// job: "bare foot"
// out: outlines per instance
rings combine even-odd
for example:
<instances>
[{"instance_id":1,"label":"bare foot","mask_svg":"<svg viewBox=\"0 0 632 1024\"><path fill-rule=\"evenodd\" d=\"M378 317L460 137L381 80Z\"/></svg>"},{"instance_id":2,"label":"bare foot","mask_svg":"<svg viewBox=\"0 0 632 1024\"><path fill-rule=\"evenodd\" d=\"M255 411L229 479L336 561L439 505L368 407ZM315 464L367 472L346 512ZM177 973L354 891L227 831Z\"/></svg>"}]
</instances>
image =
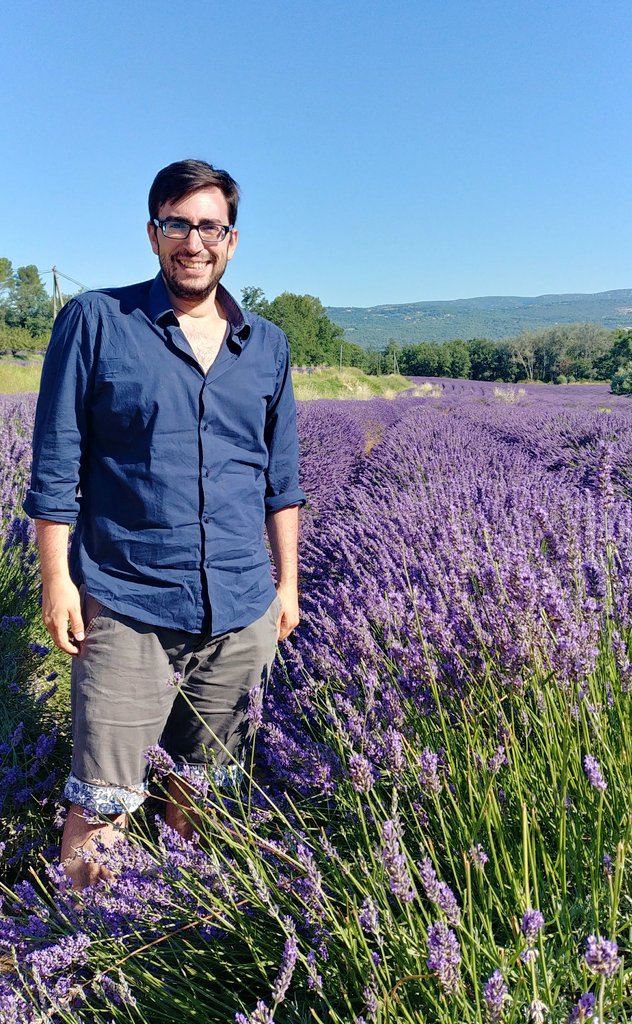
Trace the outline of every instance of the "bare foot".
<instances>
[{"instance_id":1,"label":"bare foot","mask_svg":"<svg viewBox=\"0 0 632 1024\"><path fill-rule=\"evenodd\" d=\"M127 825L127 816L123 814L116 815L102 821L90 816L92 813L72 803L68 811L62 839L60 855L61 865L69 878L74 889L79 890L113 877L112 871L102 862L103 854L124 839L123 832Z\"/></svg>"}]
</instances>

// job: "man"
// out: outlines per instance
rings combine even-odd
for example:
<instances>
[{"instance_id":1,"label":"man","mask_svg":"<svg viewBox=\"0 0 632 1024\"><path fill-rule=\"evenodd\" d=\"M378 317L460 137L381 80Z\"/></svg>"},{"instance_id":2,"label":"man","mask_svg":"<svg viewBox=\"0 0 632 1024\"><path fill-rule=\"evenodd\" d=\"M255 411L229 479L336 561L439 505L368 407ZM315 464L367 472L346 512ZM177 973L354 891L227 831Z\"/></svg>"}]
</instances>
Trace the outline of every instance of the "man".
<instances>
[{"instance_id":1,"label":"man","mask_svg":"<svg viewBox=\"0 0 632 1024\"><path fill-rule=\"evenodd\" d=\"M173 759L167 822L186 836L192 832L188 783L210 768L219 779L236 780L246 744L248 692L267 679L276 646L299 622L297 579L298 510L305 497L297 482L297 437L287 338L276 326L240 308L219 282L237 247L238 186L228 174L202 161L184 160L160 170L150 190L148 236L161 268L155 280L124 288L82 294L69 302L58 315L45 360L35 425L32 481L24 507L35 522L41 559L43 619L57 647L72 655L73 760L64 795L71 801L62 841L61 860L77 888L107 876L107 870L89 857L99 845L112 846L131 812L145 799L146 751L159 743ZM276 571L276 591L263 538L264 519ZM69 526L75 525L68 559Z\"/></svg>"}]
</instances>

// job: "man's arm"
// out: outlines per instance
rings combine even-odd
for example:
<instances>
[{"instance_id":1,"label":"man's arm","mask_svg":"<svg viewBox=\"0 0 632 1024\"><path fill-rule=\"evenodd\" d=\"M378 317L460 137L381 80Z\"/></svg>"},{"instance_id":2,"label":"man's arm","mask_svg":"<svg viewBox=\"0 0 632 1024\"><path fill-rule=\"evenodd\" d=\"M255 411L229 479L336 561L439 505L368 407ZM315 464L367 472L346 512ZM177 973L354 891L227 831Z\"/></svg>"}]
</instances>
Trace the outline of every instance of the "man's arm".
<instances>
[{"instance_id":1,"label":"man's arm","mask_svg":"<svg viewBox=\"0 0 632 1024\"><path fill-rule=\"evenodd\" d=\"M78 487L81 462L85 446L87 408L95 331L87 322L82 305L75 299L67 303L57 316L44 362L34 427L31 484L23 505L25 512L34 520L40 552L42 588L42 618L55 644L66 653L76 654L79 650L68 634L69 621L74 640L81 641L84 632L78 592L70 577L68 562L68 528L76 521L79 511Z\"/></svg>"},{"instance_id":2,"label":"man's arm","mask_svg":"<svg viewBox=\"0 0 632 1024\"><path fill-rule=\"evenodd\" d=\"M84 627L81 613L79 591L70 578L68 563L68 547L69 525L36 519L35 524L40 555L42 587L42 617L45 625L57 647L69 654L76 655L79 649L73 641L81 641L84 637ZM68 633L69 625L72 638Z\"/></svg>"},{"instance_id":3,"label":"man's arm","mask_svg":"<svg viewBox=\"0 0 632 1024\"><path fill-rule=\"evenodd\" d=\"M281 605L281 610L278 623L278 640L284 640L298 624L300 619L298 595L298 544L299 506L291 506L268 514L266 518L266 527L277 575L277 592Z\"/></svg>"}]
</instances>

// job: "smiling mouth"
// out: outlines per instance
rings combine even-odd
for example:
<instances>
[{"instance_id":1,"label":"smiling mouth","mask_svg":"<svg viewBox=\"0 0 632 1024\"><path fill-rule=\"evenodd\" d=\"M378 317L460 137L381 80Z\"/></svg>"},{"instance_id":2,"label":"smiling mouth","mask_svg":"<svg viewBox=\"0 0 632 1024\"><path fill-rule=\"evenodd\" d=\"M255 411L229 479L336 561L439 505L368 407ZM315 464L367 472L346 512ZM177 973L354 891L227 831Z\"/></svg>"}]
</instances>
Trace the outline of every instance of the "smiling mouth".
<instances>
[{"instance_id":1,"label":"smiling mouth","mask_svg":"<svg viewBox=\"0 0 632 1024\"><path fill-rule=\"evenodd\" d=\"M185 269L200 270L212 265L210 261L195 261L176 258L175 261L179 266Z\"/></svg>"}]
</instances>

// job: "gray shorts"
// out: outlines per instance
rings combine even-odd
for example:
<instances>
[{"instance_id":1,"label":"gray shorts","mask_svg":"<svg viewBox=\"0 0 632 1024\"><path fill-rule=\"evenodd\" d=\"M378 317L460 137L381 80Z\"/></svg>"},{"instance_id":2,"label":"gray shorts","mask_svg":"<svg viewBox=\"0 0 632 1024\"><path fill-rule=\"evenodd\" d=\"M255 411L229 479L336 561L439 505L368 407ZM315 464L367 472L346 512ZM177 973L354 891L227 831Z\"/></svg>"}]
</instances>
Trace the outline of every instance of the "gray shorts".
<instances>
[{"instance_id":1,"label":"gray shorts","mask_svg":"<svg viewBox=\"0 0 632 1024\"><path fill-rule=\"evenodd\" d=\"M247 714L250 689L267 682L276 649L279 602L277 597L262 617L250 625L219 636L202 636L142 623L109 609L88 595L83 597L85 637L72 664L71 687L73 751L71 773L64 791L66 798L97 813L112 814L135 810L147 795L145 788L148 767L144 752L159 743L179 766L208 767L229 779L235 775L248 747L249 731Z\"/></svg>"}]
</instances>

